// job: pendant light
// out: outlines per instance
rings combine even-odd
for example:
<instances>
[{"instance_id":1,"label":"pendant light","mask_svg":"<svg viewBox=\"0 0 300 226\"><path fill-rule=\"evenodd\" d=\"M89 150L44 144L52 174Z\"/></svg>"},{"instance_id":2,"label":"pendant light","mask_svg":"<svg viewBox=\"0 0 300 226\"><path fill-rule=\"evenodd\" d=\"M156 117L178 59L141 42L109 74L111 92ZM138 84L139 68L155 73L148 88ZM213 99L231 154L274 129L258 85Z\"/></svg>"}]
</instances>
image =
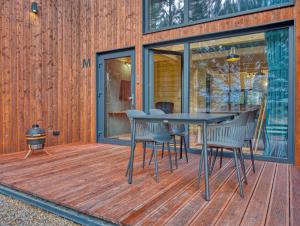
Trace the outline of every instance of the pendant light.
<instances>
[{"instance_id":1,"label":"pendant light","mask_svg":"<svg viewBox=\"0 0 300 226\"><path fill-rule=\"evenodd\" d=\"M236 51L235 47L231 47L230 52L231 53L227 56L226 61L229 62L235 62L240 60L240 57L237 53L236 55Z\"/></svg>"}]
</instances>

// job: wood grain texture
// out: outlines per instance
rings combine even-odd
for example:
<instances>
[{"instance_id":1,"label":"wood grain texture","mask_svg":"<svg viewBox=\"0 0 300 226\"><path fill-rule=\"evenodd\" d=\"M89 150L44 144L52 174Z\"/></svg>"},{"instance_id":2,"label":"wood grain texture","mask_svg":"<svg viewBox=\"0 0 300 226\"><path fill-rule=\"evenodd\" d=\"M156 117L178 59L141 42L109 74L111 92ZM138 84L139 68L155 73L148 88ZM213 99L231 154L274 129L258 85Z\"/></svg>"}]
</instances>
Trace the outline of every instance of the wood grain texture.
<instances>
[{"instance_id":1,"label":"wood grain texture","mask_svg":"<svg viewBox=\"0 0 300 226\"><path fill-rule=\"evenodd\" d=\"M290 225L300 225L299 206L300 195L299 191L300 169L289 165L268 162L256 161L256 173L252 172L250 160L245 161L248 174L248 185L244 185L245 199L240 197L233 159L225 158L221 170L217 166L210 177L211 199L208 203L204 198L204 181L201 182L200 192L197 188L196 182L198 161L200 156L195 154L189 154L189 163L179 159L179 168L170 173L169 171L168 158L159 159L159 166L160 182L156 183L154 175L154 165L147 166L142 170L142 149L139 145L135 155L133 184L129 185L124 175L130 151L128 147L103 144L86 144L84 145L62 145L47 148L51 155L47 155L43 152L36 153L26 160L23 159L25 152L13 153L0 156L0 183L40 197L45 199L103 219L109 220L118 224L127 225L226 225ZM151 150L147 149L146 161L150 159Z\"/></svg>"},{"instance_id":2,"label":"wood grain texture","mask_svg":"<svg viewBox=\"0 0 300 226\"><path fill-rule=\"evenodd\" d=\"M136 55L136 94L137 108L142 109L142 74L143 70L142 53L142 45L146 44L228 30L272 23L285 20L291 20L299 16L299 1L296 2L296 7L289 7L200 24L143 35L142 30L142 11L141 0L48 0L38 1L39 11L37 15L30 13L31 0L12 0L8 1L0 0L0 94L0 154L9 153L26 149L24 134L31 124L38 122L48 133L47 146L79 142L87 143L96 141L96 53L135 46ZM300 144L299 139L296 139L296 162L300 164L299 156ZM91 59L91 68L82 68L82 59ZM58 137L52 136L52 130L60 130L62 134ZM300 36L297 22L296 37L299 43ZM300 63L297 57L297 71ZM296 109L299 105L297 98ZM297 44L297 53L300 48Z\"/></svg>"}]
</instances>

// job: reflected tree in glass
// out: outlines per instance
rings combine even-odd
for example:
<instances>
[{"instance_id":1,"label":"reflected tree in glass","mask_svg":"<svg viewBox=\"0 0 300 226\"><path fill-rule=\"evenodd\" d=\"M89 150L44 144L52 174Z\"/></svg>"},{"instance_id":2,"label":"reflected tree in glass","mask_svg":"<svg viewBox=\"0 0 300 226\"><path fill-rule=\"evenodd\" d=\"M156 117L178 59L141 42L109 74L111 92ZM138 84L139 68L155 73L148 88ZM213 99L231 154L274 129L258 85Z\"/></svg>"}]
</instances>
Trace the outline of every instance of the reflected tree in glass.
<instances>
[{"instance_id":1,"label":"reflected tree in glass","mask_svg":"<svg viewBox=\"0 0 300 226\"><path fill-rule=\"evenodd\" d=\"M184 18L184 0L151 0L149 5L150 11L149 13L150 23L149 25L150 29L156 29L170 26L180 24L183 22Z\"/></svg>"},{"instance_id":2,"label":"reflected tree in glass","mask_svg":"<svg viewBox=\"0 0 300 226\"><path fill-rule=\"evenodd\" d=\"M267 7L274 6L285 3L292 2L292 0L189 0L189 20L192 21L202 20L206 19L210 19L241 12L249 10L252 10Z\"/></svg>"}]
</instances>

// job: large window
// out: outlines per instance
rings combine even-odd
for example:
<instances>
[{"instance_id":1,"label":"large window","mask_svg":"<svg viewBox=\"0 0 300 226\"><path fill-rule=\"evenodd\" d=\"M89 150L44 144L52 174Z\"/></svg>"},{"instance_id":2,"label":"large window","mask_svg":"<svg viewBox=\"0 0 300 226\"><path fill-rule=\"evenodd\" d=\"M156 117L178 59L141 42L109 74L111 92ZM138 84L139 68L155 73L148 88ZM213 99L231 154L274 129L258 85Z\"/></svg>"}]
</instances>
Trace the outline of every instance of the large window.
<instances>
[{"instance_id":1,"label":"large window","mask_svg":"<svg viewBox=\"0 0 300 226\"><path fill-rule=\"evenodd\" d=\"M154 31L170 27L183 25L187 25L192 23L216 19L235 15L239 13L246 13L250 11L254 11L263 10L272 7L279 7L292 4L295 0L144 0L145 13L144 18L144 32Z\"/></svg>"},{"instance_id":2,"label":"large window","mask_svg":"<svg viewBox=\"0 0 300 226\"><path fill-rule=\"evenodd\" d=\"M291 65L291 45L289 38L293 39L291 27L262 30L254 33L207 40L188 40L184 42L171 45L154 45L146 49L149 71L146 75L150 85L146 87L145 94L148 108L161 108L157 105L162 103L169 112L188 112L195 113L199 112L230 113L238 115L242 112L249 111L256 111L256 115L252 120L253 130L251 146L249 140L244 144L244 152L250 151L250 147L252 146L256 155L274 159L287 159L291 160L289 151L292 151L293 143L293 127L292 123L293 115L293 104L292 99L294 94ZM189 144L192 149L201 147L201 127L189 125ZM170 104L172 108L167 108Z\"/></svg>"},{"instance_id":3,"label":"large window","mask_svg":"<svg viewBox=\"0 0 300 226\"><path fill-rule=\"evenodd\" d=\"M257 109L257 114L255 122L256 126L255 134L253 138L255 153L267 156L283 158L287 158L288 130L288 97L289 91L288 87L289 67L288 29L280 29L278 30L272 30L267 32L221 39L191 43L190 48L190 112L237 112L252 109ZM200 141L199 127L193 127L190 133L191 141L191 145L197 145Z\"/></svg>"}]
</instances>

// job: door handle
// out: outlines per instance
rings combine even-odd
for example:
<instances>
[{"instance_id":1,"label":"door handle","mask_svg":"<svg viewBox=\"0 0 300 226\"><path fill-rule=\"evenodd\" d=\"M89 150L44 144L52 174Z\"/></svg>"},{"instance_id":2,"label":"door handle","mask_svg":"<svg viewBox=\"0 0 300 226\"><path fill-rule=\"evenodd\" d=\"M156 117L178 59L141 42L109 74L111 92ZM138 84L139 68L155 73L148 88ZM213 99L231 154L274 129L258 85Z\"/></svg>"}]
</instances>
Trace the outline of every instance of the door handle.
<instances>
[{"instance_id":1,"label":"door handle","mask_svg":"<svg viewBox=\"0 0 300 226\"><path fill-rule=\"evenodd\" d=\"M132 101L131 102L131 109L134 109L134 94L130 94L132 95L129 97L128 96L128 100Z\"/></svg>"}]
</instances>

